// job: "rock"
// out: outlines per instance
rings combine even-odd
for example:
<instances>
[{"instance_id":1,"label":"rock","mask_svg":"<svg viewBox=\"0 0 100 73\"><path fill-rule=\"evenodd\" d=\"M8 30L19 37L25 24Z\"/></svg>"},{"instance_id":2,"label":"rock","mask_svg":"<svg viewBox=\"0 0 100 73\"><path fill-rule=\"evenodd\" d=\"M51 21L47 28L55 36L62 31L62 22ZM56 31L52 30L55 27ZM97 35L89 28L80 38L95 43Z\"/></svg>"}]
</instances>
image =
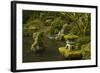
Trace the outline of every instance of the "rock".
<instances>
[{"instance_id":1,"label":"rock","mask_svg":"<svg viewBox=\"0 0 100 73\"><path fill-rule=\"evenodd\" d=\"M71 60L77 60L82 59L82 55L81 50L69 50L68 48L64 47L60 47L59 50L60 54L66 59Z\"/></svg>"}]
</instances>

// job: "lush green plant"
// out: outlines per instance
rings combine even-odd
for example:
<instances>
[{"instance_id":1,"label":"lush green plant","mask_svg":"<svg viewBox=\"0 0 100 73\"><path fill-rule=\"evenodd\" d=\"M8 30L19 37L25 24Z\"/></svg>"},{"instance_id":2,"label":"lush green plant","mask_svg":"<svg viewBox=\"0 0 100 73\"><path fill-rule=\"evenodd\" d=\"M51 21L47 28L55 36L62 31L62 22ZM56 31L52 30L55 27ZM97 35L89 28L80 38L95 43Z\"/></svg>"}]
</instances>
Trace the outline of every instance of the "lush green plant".
<instances>
[{"instance_id":1,"label":"lush green plant","mask_svg":"<svg viewBox=\"0 0 100 73\"><path fill-rule=\"evenodd\" d=\"M77 41L78 44L79 42L81 46L82 45L90 42L90 38L91 40L90 36L83 36L85 37L80 37Z\"/></svg>"},{"instance_id":2,"label":"lush green plant","mask_svg":"<svg viewBox=\"0 0 100 73\"><path fill-rule=\"evenodd\" d=\"M88 44L82 45L81 49L82 51L83 59L91 59L91 47L90 43L86 43Z\"/></svg>"},{"instance_id":3,"label":"lush green plant","mask_svg":"<svg viewBox=\"0 0 100 73\"><path fill-rule=\"evenodd\" d=\"M50 27L52 26L53 29L50 30L53 31L54 34L56 34L62 29L63 25L68 24L67 27L69 28L67 28L65 33L67 32L68 34L69 30L71 34L72 33L78 35L83 35L81 36L86 35L90 35L90 14L88 13L82 13L68 12L55 12L41 11L32 11L24 10L23 13L23 23L26 24L22 27L28 28L32 28L33 26L37 26L38 28L44 26L44 27L48 25Z\"/></svg>"},{"instance_id":4,"label":"lush green plant","mask_svg":"<svg viewBox=\"0 0 100 73\"><path fill-rule=\"evenodd\" d=\"M23 32L23 47L26 48L27 48L27 45L31 46L31 50L35 52L37 52L39 53L44 51L45 47L46 46L48 46L48 48L46 48L50 53L54 52L54 50L56 50L55 54L59 54L56 52L58 52L57 50L59 47L59 51L65 58L70 59L80 59L84 58L85 59L89 59L90 57L90 45L86 43L90 43L91 42L90 38L91 40L90 34L91 36L91 14L89 13L85 13L69 12L61 12L45 11L37 11L23 10L23 27L22 25L23 29L22 28ZM64 46L66 44L65 41L61 41L62 39L67 40L72 40L76 39L76 40L74 44L78 46L78 49L74 50L70 50L70 51L64 47L60 47L60 46ZM36 34L36 35L34 38L33 35L35 32ZM51 38L56 38L56 40L54 39L48 39ZM52 49L52 52L49 51ZM29 43L27 43L28 40L28 42L31 42ZM25 55L27 54L25 53L24 53ZM52 58L54 56L53 54ZM44 43L45 42L47 43Z\"/></svg>"}]
</instances>

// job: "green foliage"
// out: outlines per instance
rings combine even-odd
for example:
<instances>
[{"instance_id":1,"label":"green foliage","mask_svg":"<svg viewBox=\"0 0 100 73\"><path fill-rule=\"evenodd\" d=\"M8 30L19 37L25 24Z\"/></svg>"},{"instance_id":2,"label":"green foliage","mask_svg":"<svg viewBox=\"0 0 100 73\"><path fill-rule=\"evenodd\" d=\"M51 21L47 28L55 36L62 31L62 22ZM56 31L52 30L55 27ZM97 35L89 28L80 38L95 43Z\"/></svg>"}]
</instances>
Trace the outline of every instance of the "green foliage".
<instances>
[{"instance_id":1,"label":"green foliage","mask_svg":"<svg viewBox=\"0 0 100 73\"><path fill-rule=\"evenodd\" d=\"M59 18L55 18L54 20L51 24L54 28L60 30L63 24L64 24L62 19L60 18L62 17L57 17Z\"/></svg>"},{"instance_id":2,"label":"green foliage","mask_svg":"<svg viewBox=\"0 0 100 73\"><path fill-rule=\"evenodd\" d=\"M87 34L87 30L89 33L90 31L90 23L91 25L90 20L90 14L86 13L69 13L67 14L66 14L69 18L71 21L70 25L71 24L75 26L72 26L72 30L71 28L70 32L78 35L83 35L81 36L88 34L86 35L89 35L90 33ZM77 31L79 32L76 32Z\"/></svg>"},{"instance_id":3,"label":"green foliage","mask_svg":"<svg viewBox=\"0 0 100 73\"><path fill-rule=\"evenodd\" d=\"M86 59L90 58L90 45L86 43L90 43L91 42L90 38L91 40L90 34L91 36L91 14L89 13L85 13L69 12L61 12L45 11L37 11L23 10L23 37L25 38L27 37L32 38L31 41L31 50L35 52L39 52L39 53L44 51L45 50L45 46L48 46L51 50L51 48L55 49L59 48L59 51L65 58L70 59L82 59L82 58ZM73 44L78 46L78 50L70 50L70 51L64 47L60 47L61 44L65 45L65 41L68 40L73 40L76 39L76 42ZM56 39L52 40L47 37L53 37ZM54 44L50 45L52 42L49 41L53 41L53 43ZM37 33L34 35L33 37L33 33ZM26 40L28 39L23 39ZM28 44L23 44L26 45ZM52 48L55 47L57 48ZM28 41L30 41L29 39ZM48 49L47 47L46 49ZM56 52L58 52L57 50Z\"/></svg>"},{"instance_id":4,"label":"green foliage","mask_svg":"<svg viewBox=\"0 0 100 73\"><path fill-rule=\"evenodd\" d=\"M76 43L80 43L80 45L82 45L90 42L90 38L91 40L90 36L83 36L85 37L80 37L77 41Z\"/></svg>"},{"instance_id":5,"label":"green foliage","mask_svg":"<svg viewBox=\"0 0 100 73\"><path fill-rule=\"evenodd\" d=\"M66 33L70 32L71 33L78 35L83 35L81 36L86 35L90 35L90 23L91 25L90 20L91 20L90 17L90 13L84 13L68 12L56 12L40 11L33 11L23 10L23 23L26 31L26 27L27 29L31 29L36 28L41 29L42 25L44 27L51 27L50 31L51 31L50 33L54 34L52 35L57 34L62 28L66 29L63 27L63 25L68 24L65 32Z\"/></svg>"},{"instance_id":6,"label":"green foliage","mask_svg":"<svg viewBox=\"0 0 100 73\"><path fill-rule=\"evenodd\" d=\"M82 51L83 59L91 59L91 47L90 43L86 43L88 44L82 45L81 49Z\"/></svg>"}]
</instances>

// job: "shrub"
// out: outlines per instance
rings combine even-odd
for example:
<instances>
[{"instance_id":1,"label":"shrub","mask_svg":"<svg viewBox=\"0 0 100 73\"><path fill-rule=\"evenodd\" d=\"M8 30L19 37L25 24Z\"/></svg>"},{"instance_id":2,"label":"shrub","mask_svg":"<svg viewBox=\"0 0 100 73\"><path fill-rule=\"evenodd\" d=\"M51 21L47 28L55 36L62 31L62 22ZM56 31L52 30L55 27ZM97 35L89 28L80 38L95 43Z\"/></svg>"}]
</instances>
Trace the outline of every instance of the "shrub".
<instances>
[{"instance_id":1,"label":"shrub","mask_svg":"<svg viewBox=\"0 0 100 73\"><path fill-rule=\"evenodd\" d=\"M82 51L83 59L90 59L91 57L91 47L90 43L86 43L88 44L82 45L81 49Z\"/></svg>"},{"instance_id":2,"label":"shrub","mask_svg":"<svg viewBox=\"0 0 100 73\"><path fill-rule=\"evenodd\" d=\"M84 44L85 44L90 42L90 36L85 36L83 37L79 37L76 42L79 46L80 47Z\"/></svg>"}]
</instances>

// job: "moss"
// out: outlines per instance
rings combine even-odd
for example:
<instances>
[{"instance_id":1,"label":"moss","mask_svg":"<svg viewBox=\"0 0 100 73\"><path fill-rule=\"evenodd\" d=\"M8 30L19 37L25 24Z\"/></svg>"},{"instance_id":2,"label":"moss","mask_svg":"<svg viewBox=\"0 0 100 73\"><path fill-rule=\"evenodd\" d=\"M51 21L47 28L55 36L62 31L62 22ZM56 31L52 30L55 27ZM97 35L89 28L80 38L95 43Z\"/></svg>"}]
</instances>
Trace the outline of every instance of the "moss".
<instances>
[{"instance_id":1,"label":"moss","mask_svg":"<svg viewBox=\"0 0 100 73\"><path fill-rule=\"evenodd\" d=\"M65 47L60 47L59 50L60 54L66 59L74 60L81 59L82 59L82 55L81 50L69 50Z\"/></svg>"},{"instance_id":2,"label":"moss","mask_svg":"<svg viewBox=\"0 0 100 73\"><path fill-rule=\"evenodd\" d=\"M73 34L67 34L69 35L64 35L64 39L67 40L73 40L78 38L78 36Z\"/></svg>"},{"instance_id":3,"label":"moss","mask_svg":"<svg viewBox=\"0 0 100 73\"><path fill-rule=\"evenodd\" d=\"M69 52L68 48L67 50L66 47L61 47L60 46L59 51L62 56L66 56L64 55Z\"/></svg>"},{"instance_id":4,"label":"moss","mask_svg":"<svg viewBox=\"0 0 100 73\"><path fill-rule=\"evenodd\" d=\"M78 51L72 51L68 53L70 54L66 56L66 59L72 59L77 60L78 59L82 59L82 55L80 50Z\"/></svg>"}]
</instances>

